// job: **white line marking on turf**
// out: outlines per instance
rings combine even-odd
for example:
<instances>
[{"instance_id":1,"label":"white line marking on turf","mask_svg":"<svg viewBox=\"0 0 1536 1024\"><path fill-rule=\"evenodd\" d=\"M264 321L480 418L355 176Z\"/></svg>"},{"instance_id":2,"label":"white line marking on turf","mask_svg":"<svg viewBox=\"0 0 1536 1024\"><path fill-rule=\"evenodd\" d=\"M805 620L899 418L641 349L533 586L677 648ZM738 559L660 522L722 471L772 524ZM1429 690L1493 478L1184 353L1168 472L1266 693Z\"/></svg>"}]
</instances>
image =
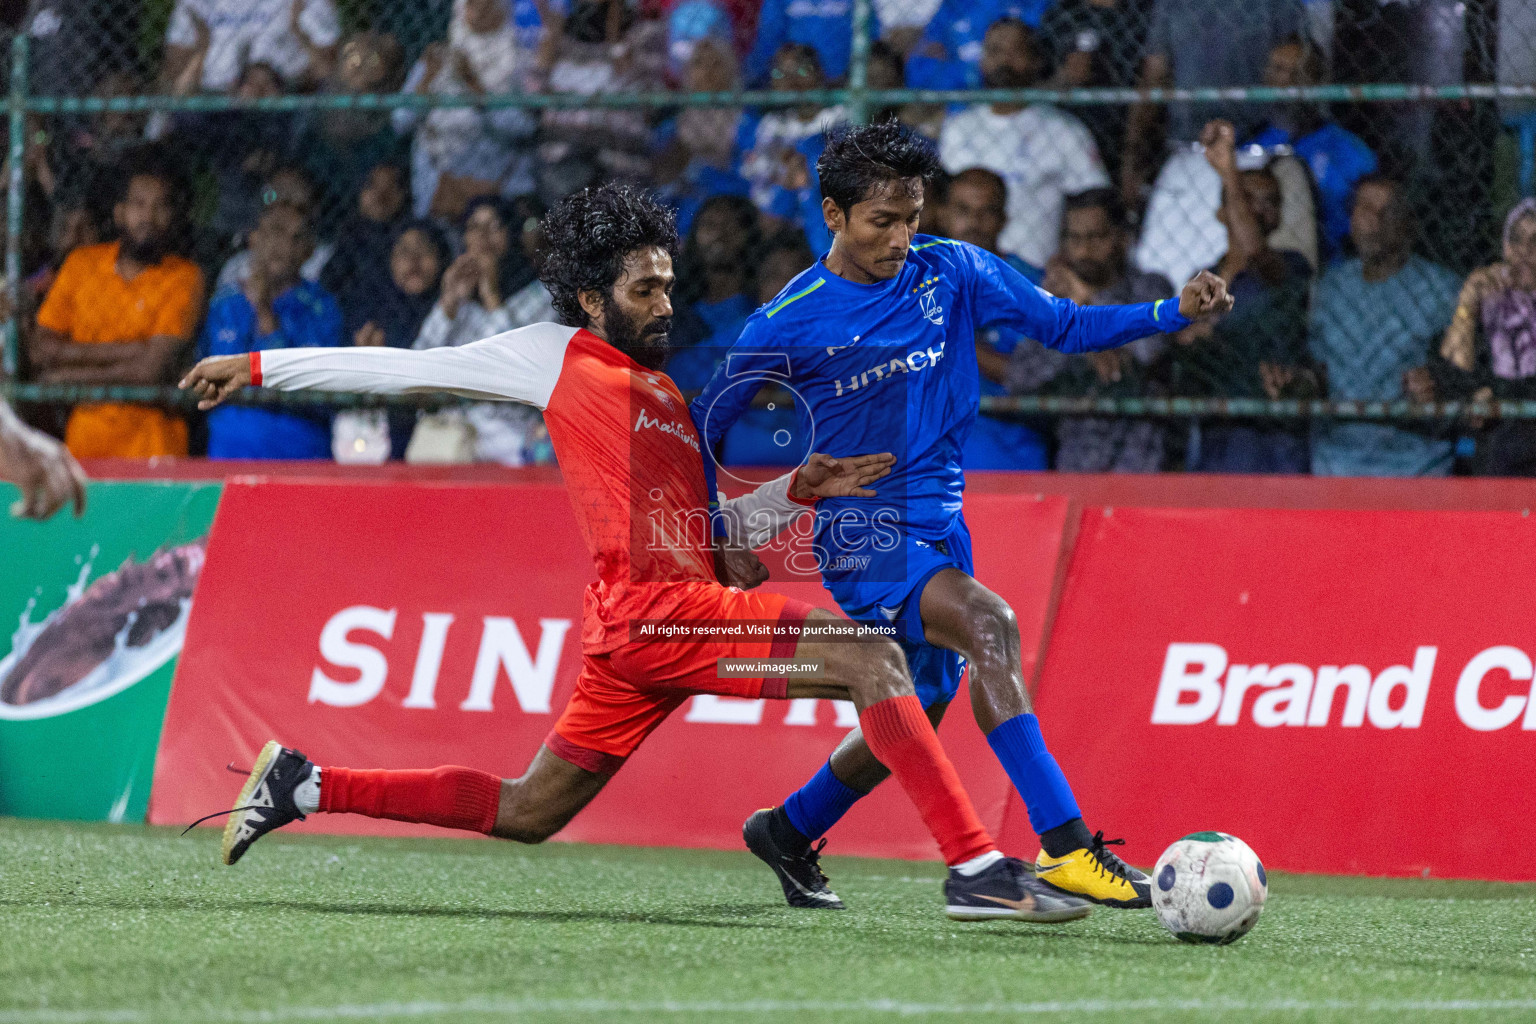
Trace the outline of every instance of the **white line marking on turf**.
<instances>
[{"instance_id":1,"label":"white line marking on turf","mask_svg":"<svg viewBox=\"0 0 1536 1024\"><path fill-rule=\"evenodd\" d=\"M1421 1000L1393 1001L1305 1000L1243 1001L1205 1000L1098 1000L963 1004L922 1003L881 1000L836 1002L805 1000L683 1001L628 1001L581 999L480 999L451 1002L427 1001L282 1007L273 1009L228 1010L205 1015L189 1008L164 1008L158 1011L30 1009L0 1011L0 1024L138 1024L164 1020L167 1014L184 1019L266 1024L270 1022L370 1018L423 1018L463 1014L515 1016L532 1013L654 1014L688 1015L693 1014L842 1013L861 1012L913 1017L936 1016L1018 1016L1052 1014L1120 1014L1137 1011L1195 1011L1245 1013L1305 1013L1331 1011L1390 1013L1415 1012L1475 1013L1536 1010L1536 999L1490 1000Z\"/></svg>"}]
</instances>

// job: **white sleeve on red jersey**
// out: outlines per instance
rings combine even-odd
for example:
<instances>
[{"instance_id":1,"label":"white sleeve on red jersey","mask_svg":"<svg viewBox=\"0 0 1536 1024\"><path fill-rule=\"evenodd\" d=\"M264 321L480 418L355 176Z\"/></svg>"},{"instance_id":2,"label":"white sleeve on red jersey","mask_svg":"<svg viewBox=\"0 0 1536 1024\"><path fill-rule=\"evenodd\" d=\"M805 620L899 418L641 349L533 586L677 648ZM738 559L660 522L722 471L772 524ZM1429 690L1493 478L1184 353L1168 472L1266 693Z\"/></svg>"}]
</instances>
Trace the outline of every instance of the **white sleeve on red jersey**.
<instances>
[{"instance_id":1,"label":"white sleeve on red jersey","mask_svg":"<svg viewBox=\"0 0 1536 1024\"><path fill-rule=\"evenodd\" d=\"M251 353L252 383L281 390L326 390L389 394L444 392L474 399L526 403L542 410L546 408L561 372L566 348L578 328L543 322L465 345L419 351L378 347L281 349Z\"/></svg>"},{"instance_id":2,"label":"white sleeve on red jersey","mask_svg":"<svg viewBox=\"0 0 1536 1024\"><path fill-rule=\"evenodd\" d=\"M803 503L789 495L794 476L792 471L739 497L722 501L719 515L727 530L728 540L734 545L755 549L780 533L802 514L810 509L815 503Z\"/></svg>"}]
</instances>

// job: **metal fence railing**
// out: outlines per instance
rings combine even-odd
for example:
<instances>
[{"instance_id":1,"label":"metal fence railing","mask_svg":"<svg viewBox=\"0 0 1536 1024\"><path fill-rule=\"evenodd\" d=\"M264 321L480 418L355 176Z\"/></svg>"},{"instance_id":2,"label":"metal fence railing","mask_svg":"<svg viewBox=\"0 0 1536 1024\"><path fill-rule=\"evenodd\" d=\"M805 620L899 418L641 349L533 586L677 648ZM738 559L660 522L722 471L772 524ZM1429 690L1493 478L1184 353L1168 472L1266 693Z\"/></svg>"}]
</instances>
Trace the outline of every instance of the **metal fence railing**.
<instances>
[{"instance_id":1,"label":"metal fence railing","mask_svg":"<svg viewBox=\"0 0 1536 1024\"><path fill-rule=\"evenodd\" d=\"M465 205L482 193L505 200L502 226L533 263L538 212L570 187L620 174L657 188L678 207L689 235L687 301L709 314L721 345L722 288L756 306L785 267L824 246L814 212L814 133L826 120L898 117L933 135L950 178L929 188L930 229L990 245L1055 292L1093 303L1164 294L1207 265L1242 279L1241 316L1110 364L1043 353L1028 340L990 333L986 414L1023 421L1064 443L1072 421L1156 420L1169 443L1160 465L1196 464L1179 422L1270 424L1308 443L1400 458L1405 443L1433 463L1489 421L1536 418L1535 263L1536 212L1502 223L1536 175L1536 0L1258 1L1239 5L1202 0L856 0L809 15L768 0L754 29L751 3L593 0L251 0L83 0L75 5L34 3L9 42L5 368L13 401L64 404L111 397L186 409L184 395L27 379L27 332L62 256L55 244L75 210L98 237L110 233L114 157L146 143L172 155L189 181L187 249L211 282L236 283L252 217L293 171L332 272L319 278L339 298L347 329L370 323L351 280L368 160L403 168L406 194L388 225L425 215L450 235L438 275L468 246L457 231ZM751 200L753 223L731 255L747 272L717 275L695 229L699 210L723 195ZM1233 123L1230 156L1196 141L1212 117ZM1368 224L1352 217L1362 181L1377 177ZM1452 332L1459 301L1473 323ZM327 396L331 408L378 402ZM242 402L307 402L254 393ZM1325 438L1333 421L1364 421Z\"/></svg>"}]
</instances>

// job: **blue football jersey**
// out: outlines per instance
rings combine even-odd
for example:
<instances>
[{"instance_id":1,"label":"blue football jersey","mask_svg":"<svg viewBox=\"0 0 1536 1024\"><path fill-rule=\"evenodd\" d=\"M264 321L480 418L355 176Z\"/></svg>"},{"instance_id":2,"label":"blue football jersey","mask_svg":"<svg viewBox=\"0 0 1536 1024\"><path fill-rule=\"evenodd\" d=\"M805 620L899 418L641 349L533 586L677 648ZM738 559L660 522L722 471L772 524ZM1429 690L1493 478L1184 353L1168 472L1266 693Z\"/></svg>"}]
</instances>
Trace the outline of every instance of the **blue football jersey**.
<instances>
[{"instance_id":1,"label":"blue football jersey","mask_svg":"<svg viewBox=\"0 0 1536 1024\"><path fill-rule=\"evenodd\" d=\"M1137 305L1082 307L1041 290L998 257L969 243L918 235L900 272L891 280L867 285L850 282L829 271L821 260L799 275L773 300L753 314L691 409L712 450L762 387L775 383L793 394L802 449L841 457L890 451L897 456L891 475L874 484L878 498L826 499L818 505L818 531L834 518L853 523L897 524L916 537L937 540L950 533L960 512L964 482L960 453L976 417L980 385L974 338L979 329L995 326L1015 330L1051 348L1072 353L1097 351L1186 325L1174 299Z\"/></svg>"}]
</instances>

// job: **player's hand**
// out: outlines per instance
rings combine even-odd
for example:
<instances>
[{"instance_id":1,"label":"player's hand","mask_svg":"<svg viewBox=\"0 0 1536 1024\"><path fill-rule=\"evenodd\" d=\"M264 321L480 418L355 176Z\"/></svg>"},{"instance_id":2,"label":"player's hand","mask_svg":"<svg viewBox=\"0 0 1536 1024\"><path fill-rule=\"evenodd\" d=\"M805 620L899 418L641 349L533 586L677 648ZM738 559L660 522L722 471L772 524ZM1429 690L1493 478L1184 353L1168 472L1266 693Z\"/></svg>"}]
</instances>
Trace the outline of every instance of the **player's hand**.
<instances>
[{"instance_id":1,"label":"player's hand","mask_svg":"<svg viewBox=\"0 0 1536 1024\"><path fill-rule=\"evenodd\" d=\"M770 572L751 549L733 545L724 539L716 537L714 548L717 578L725 585L747 590L759 586L769 578Z\"/></svg>"},{"instance_id":2,"label":"player's hand","mask_svg":"<svg viewBox=\"0 0 1536 1024\"><path fill-rule=\"evenodd\" d=\"M181 389L193 391L199 398L198 408L205 411L213 408L240 389L251 384L250 359L248 354L204 358L195 365L179 383Z\"/></svg>"},{"instance_id":3,"label":"player's hand","mask_svg":"<svg viewBox=\"0 0 1536 1024\"><path fill-rule=\"evenodd\" d=\"M66 503L73 502L76 517L84 510L86 476L70 452L57 441L23 424L0 404L0 478L14 482L21 489L21 497L10 508L11 516L47 520Z\"/></svg>"},{"instance_id":4,"label":"player's hand","mask_svg":"<svg viewBox=\"0 0 1536 1024\"><path fill-rule=\"evenodd\" d=\"M1186 318L1193 320L1223 315L1233 308L1235 298L1228 292L1226 282L1220 277L1208 270L1203 270L1188 282L1180 292L1178 312Z\"/></svg>"},{"instance_id":5,"label":"player's hand","mask_svg":"<svg viewBox=\"0 0 1536 1024\"><path fill-rule=\"evenodd\" d=\"M803 501L815 497L875 497L877 492L866 486L888 475L896 458L891 452L842 458L836 458L820 453L813 453L794 475L791 490L792 496Z\"/></svg>"}]
</instances>

